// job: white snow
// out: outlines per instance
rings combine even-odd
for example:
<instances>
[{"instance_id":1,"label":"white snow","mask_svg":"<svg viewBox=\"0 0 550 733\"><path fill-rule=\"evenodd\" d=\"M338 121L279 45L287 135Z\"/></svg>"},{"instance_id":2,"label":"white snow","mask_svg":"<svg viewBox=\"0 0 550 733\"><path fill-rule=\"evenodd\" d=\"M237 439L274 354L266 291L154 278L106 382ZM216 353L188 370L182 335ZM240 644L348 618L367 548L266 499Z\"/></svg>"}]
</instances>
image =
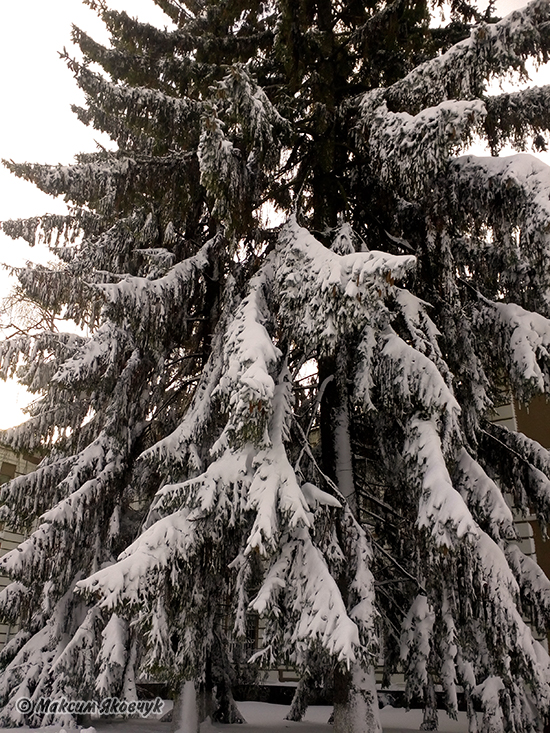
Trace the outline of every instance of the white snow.
<instances>
[{"instance_id":1,"label":"white snow","mask_svg":"<svg viewBox=\"0 0 550 733\"><path fill-rule=\"evenodd\" d=\"M309 482L305 482L301 487L303 493L310 508L314 512L318 507L320 505L326 505L340 508L343 506L336 498L320 489Z\"/></svg>"},{"instance_id":2,"label":"white snow","mask_svg":"<svg viewBox=\"0 0 550 733\"><path fill-rule=\"evenodd\" d=\"M211 724L208 720L201 725L201 733L280 733L293 730L300 733L333 733L333 726L327 723L333 708L324 706L312 706L307 711L304 721L298 723L284 720L290 706L253 702L242 702L237 704L247 721L247 724ZM411 731L419 731L423 718L422 710L406 711L400 708L392 708L388 706L379 711L384 733L407 733ZM132 719L118 723L103 721L94 721L93 726L98 733L170 733L170 724L151 719L140 720ZM467 733L468 729L466 713L460 711L457 721L451 720L444 712L440 712L439 733ZM17 729L18 733L59 733L59 726L50 726L38 729L22 728ZM14 729L0 728L0 733L10 733ZM81 733L89 732L89 727L81 729Z\"/></svg>"}]
</instances>

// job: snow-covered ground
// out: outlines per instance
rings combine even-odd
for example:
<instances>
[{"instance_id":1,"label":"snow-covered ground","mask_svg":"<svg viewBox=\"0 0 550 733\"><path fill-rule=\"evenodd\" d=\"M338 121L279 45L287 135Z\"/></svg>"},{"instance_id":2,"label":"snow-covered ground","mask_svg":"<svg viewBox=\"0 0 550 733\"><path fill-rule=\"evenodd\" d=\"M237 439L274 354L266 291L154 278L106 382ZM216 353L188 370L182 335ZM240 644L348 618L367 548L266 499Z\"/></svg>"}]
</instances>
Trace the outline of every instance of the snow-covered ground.
<instances>
[{"instance_id":1,"label":"snow-covered ground","mask_svg":"<svg viewBox=\"0 0 550 733\"><path fill-rule=\"evenodd\" d=\"M201 726L201 733L281 733L285 731L300 733L332 733L333 727L327 723L331 711L330 707L315 706L309 708L304 721L299 723L284 720L290 706L251 702L241 702L238 706L248 723L241 725L228 725L205 723ZM170 725L153 719L139 720L120 721L96 721L93 728L83 728L81 733L138 733L169 733ZM406 711L402 709L387 707L381 710L381 715L384 733L406 733L419 730L422 719L422 712L418 710ZM441 711L439 733L467 733L468 726L465 713L459 713L459 721L450 720L445 713ZM60 733L59 725L38 730L50 733ZM38 733L37 729L19 728L17 733ZM6 733L12 729L0 728L0 733Z\"/></svg>"}]
</instances>

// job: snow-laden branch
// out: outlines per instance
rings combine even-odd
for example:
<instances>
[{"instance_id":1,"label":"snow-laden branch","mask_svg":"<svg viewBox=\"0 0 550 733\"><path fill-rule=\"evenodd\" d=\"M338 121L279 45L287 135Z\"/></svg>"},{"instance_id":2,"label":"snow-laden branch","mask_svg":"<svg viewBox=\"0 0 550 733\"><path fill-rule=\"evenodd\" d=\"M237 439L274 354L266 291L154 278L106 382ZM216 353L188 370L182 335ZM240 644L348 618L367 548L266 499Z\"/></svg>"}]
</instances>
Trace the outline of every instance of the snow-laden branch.
<instances>
[{"instance_id":1,"label":"snow-laden branch","mask_svg":"<svg viewBox=\"0 0 550 733\"><path fill-rule=\"evenodd\" d=\"M487 429L490 433L501 441L513 451L520 455L526 461L540 471L550 476L550 451L535 440L529 437L520 431L510 430L497 423L492 423L487 425Z\"/></svg>"},{"instance_id":2,"label":"snow-laden branch","mask_svg":"<svg viewBox=\"0 0 550 733\"><path fill-rule=\"evenodd\" d=\"M501 650L503 645L509 650L509 654L501 658L505 661L506 676L512 657L527 670L543 695L547 700L550 696L550 686L548 676L548 656L533 637L531 631L523 619L517 607L519 588L503 550L486 534L481 532L474 542L475 561L484 587L484 594L490 604L486 607L491 608L491 625L489 630L492 637L491 642ZM513 552L509 558L513 559Z\"/></svg>"},{"instance_id":3,"label":"snow-laden branch","mask_svg":"<svg viewBox=\"0 0 550 733\"><path fill-rule=\"evenodd\" d=\"M46 585L47 592L40 608L36 608L30 623L38 625L39 630L33 636L23 629L9 643L9 655L4 658L4 674L0 682L0 699L6 701L10 690L15 691L15 696L3 709L0 722L8 726L28 724L32 726L54 723L64 726L76 723L71 716L52 713L44 718L36 708L38 700L44 697L59 698L64 695L74 695L78 689L74 681L61 664L56 675L50 674L53 667L67 649L67 657L77 678L83 677L88 684L93 681L95 658L89 654L89 644L99 630L95 623L98 618L97 608L87 614L81 603L73 598L74 578L67 590L61 597L54 592L48 597L54 583L50 580ZM15 701L22 695L33 701L30 714L24 715L19 711ZM70 643L73 631L80 643ZM72 634L66 633L69 628Z\"/></svg>"},{"instance_id":4,"label":"snow-laden branch","mask_svg":"<svg viewBox=\"0 0 550 733\"><path fill-rule=\"evenodd\" d=\"M548 467L544 465L544 471L536 467L538 462L536 452L531 449L528 441L517 440L516 436L522 435L504 427L495 424L487 426L487 430L482 433L482 441L484 460L501 475L501 480L512 494L517 505L526 508L537 515L541 532L545 536L550 518L550 480L547 475Z\"/></svg>"},{"instance_id":5,"label":"snow-laden branch","mask_svg":"<svg viewBox=\"0 0 550 733\"><path fill-rule=\"evenodd\" d=\"M91 212L79 210L78 215L72 214L65 215L57 214L46 214L41 216L10 220L0 222L0 230L5 234L15 240L22 238L31 246L41 243L57 252L60 243L73 244L82 234L82 225L84 221L89 230L93 231L93 223L99 224L99 218Z\"/></svg>"},{"instance_id":6,"label":"snow-laden branch","mask_svg":"<svg viewBox=\"0 0 550 733\"><path fill-rule=\"evenodd\" d=\"M281 131L289 132L291 128L289 121L284 118L270 100L263 88L256 82L247 68L242 63L236 63L231 66L227 74L215 87L217 99L227 103L227 116L231 119L237 120L245 134L247 143L252 147L252 154L258 163L266 158L272 164L276 164L279 159L279 150L281 146Z\"/></svg>"},{"instance_id":7,"label":"snow-laden branch","mask_svg":"<svg viewBox=\"0 0 550 733\"><path fill-rule=\"evenodd\" d=\"M206 470L198 476L181 483L167 484L157 493L151 509L153 514L165 515L182 507L189 507L193 512L191 519L214 513L217 522L233 527L240 521L245 505L246 491L251 482L250 467L254 452L251 446L247 445L240 449L228 449L208 466Z\"/></svg>"},{"instance_id":8,"label":"snow-laden branch","mask_svg":"<svg viewBox=\"0 0 550 733\"><path fill-rule=\"evenodd\" d=\"M201 375L199 383L194 393L191 404L185 414L182 421L174 431L145 451L141 456L144 460L153 461L157 458L164 463L172 462L182 465L189 455L192 470L201 472L203 468L199 450L196 444L202 431L211 417L212 403L212 395L219 383L222 374L223 362L221 357L222 345L222 336L218 333L213 340L211 353Z\"/></svg>"},{"instance_id":9,"label":"snow-laden branch","mask_svg":"<svg viewBox=\"0 0 550 733\"><path fill-rule=\"evenodd\" d=\"M493 539L498 540L502 538L510 539L515 537L514 519L511 511L504 498L501 490L485 472L478 462L473 459L464 447L459 452L456 468L456 485L467 505L477 518L478 523L485 525Z\"/></svg>"},{"instance_id":10,"label":"snow-laden branch","mask_svg":"<svg viewBox=\"0 0 550 733\"><path fill-rule=\"evenodd\" d=\"M196 254L173 266L165 276L155 279L127 275L124 279L116 283L94 285L95 288L102 292L108 304L108 313L120 313L135 323L135 333L150 336L151 324L154 324L155 333L159 335L179 317L184 313L187 298L196 289L199 276L206 268L210 261L209 255L219 239L215 237L206 242Z\"/></svg>"},{"instance_id":11,"label":"snow-laden branch","mask_svg":"<svg viewBox=\"0 0 550 733\"><path fill-rule=\"evenodd\" d=\"M372 319L374 306L393 286L393 282L405 276L416 265L416 258L410 255L396 256L379 251L361 252L339 255L321 244L305 229L298 225L295 217L291 217L281 231L275 278L278 284L281 318L292 325L296 338L303 338L304 347L312 345L332 349L345 334L360 329Z\"/></svg>"},{"instance_id":12,"label":"snow-laden branch","mask_svg":"<svg viewBox=\"0 0 550 733\"><path fill-rule=\"evenodd\" d=\"M226 133L224 123L217 114L217 110L212 109L209 115L203 115L202 128L197 153L200 170L200 182L212 199L213 203L212 213L230 229L235 224L236 208L247 200L251 181L251 172L244 161L240 150Z\"/></svg>"},{"instance_id":13,"label":"snow-laden branch","mask_svg":"<svg viewBox=\"0 0 550 733\"><path fill-rule=\"evenodd\" d=\"M257 549L261 554L266 554L267 550L275 551L280 537L281 525L289 527L303 526L311 527L311 517L308 502L301 489L283 446L280 444L257 454L255 463L256 471L250 487L247 508L254 512L254 524L247 540L247 552Z\"/></svg>"},{"instance_id":14,"label":"snow-laden branch","mask_svg":"<svg viewBox=\"0 0 550 733\"><path fill-rule=\"evenodd\" d=\"M131 646L128 621L113 613L101 634L102 642L98 659L100 670L95 683L95 690L104 697L114 694L119 689L125 667L128 660L128 653Z\"/></svg>"},{"instance_id":15,"label":"snow-laden branch","mask_svg":"<svg viewBox=\"0 0 550 733\"><path fill-rule=\"evenodd\" d=\"M273 550L277 545L280 515L284 528L310 527L312 515L310 514L307 493L300 488L296 474L288 458L284 443L288 436L293 400L288 370L285 364L281 370L275 390L273 405L273 415L269 425L270 447L261 450L256 456L253 465L255 472L254 478L250 486L247 507L256 513L252 530L247 541L246 553L256 548L262 553L266 552L264 543Z\"/></svg>"},{"instance_id":16,"label":"snow-laden branch","mask_svg":"<svg viewBox=\"0 0 550 733\"><path fill-rule=\"evenodd\" d=\"M88 154L82 161L72 165L56 166L37 164L17 164L13 162L3 161L7 168L17 176L32 182L41 190L55 196L64 195L66 200L72 202L78 206L90 206L96 211L102 214L112 214L114 207L129 194L135 195L137 189L155 190L160 175L176 168L184 176L184 171L189 162L186 154L169 154L163 157L144 156L139 159L113 154Z\"/></svg>"},{"instance_id":17,"label":"snow-laden branch","mask_svg":"<svg viewBox=\"0 0 550 733\"><path fill-rule=\"evenodd\" d=\"M419 484L420 492L417 526L428 531L437 546L454 547L459 540L467 538L471 539L478 536L479 529L461 495L453 486L442 451L441 443L435 419L425 420L415 417L408 423L404 454Z\"/></svg>"},{"instance_id":18,"label":"snow-laden branch","mask_svg":"<svg viewBox=\"0 0 550 733\"><path fill-rule=\"evenodd\" d=\"M88 120L95 110L103 110L108 106L110 119L118 121L119 128L124 124L141 132L148 131L151 137L162 135L164 141L172 140L182 146L196 141L196 127L205 103L187 98L175 97L152 88L110 82L102 76L93 72L85 65L78 65L77 78L79 87L86 93L91 103L92 114L88 113ZM104 113L93 117L100 123L106 118ZM101 106L97 107L100 99ZM195 131L190 135L189 130Z\"/></svg>"},{"instance_id":19,"label":"snow-laden branch","mask_svg":"<svg viewBox=\"0 0 550 733\"><path fill-rule=\"evenodd\" d=\"M108 320L89 338L80 342L79 346L70 357L65 359L52 377L52 381L64 386L86 382L90 384L96 381L100 377L105 379L112 375L117 374L120 362L127 349L131 346L129 335L125 330L116 326L112 321Z\"/></svg>"},{"instance_id":20,"label":"snow-laden branch","mask_svg":"<svg viewBox=\"0 0 550 733\"><path fill-rule=\"evenodd\" d=\"M382 347L380 351L378 368L379 374L379 381L385 401L401 406L406 405L416 410L420 408L430 414L441 414L446 413L455 430L459 431L458 418L460 407L452 391L447 385L436 365L426 356L405 342L392 328L388 327L380 339Z\"/></svg>"},{"instance_id":21,"label":"snow-laden branch","mask_svg":"<svg viewBox=\"0 0 550 733\"><path fill-rule=\"evenodd\" d=\"M271 267L269 261L251 281L249 294L241 302L224 338L223 363L223 372L218 385L211 395L221 397L229 409L229 418L221 436L214 447L213 452L222 449L235 440L253 441L260 445L270 445L270 439L267 433L267 425L273 411L272 403L275 393L275 383L272 373L282 355L280 349L275 345L266 328L269 320L269 309L266 303L266 289L272 276Z\"/></svg>"},{"instance_id":22,"label":"snow-laden branch","mask_svg":"<svg viewBox=\"0 0 550 733\"><path fill-rule=\"evenodd\" d=\"M87 686L92 689L96 676L95 661L87 651L96 646L99 635L99 628L103 625L101 617L101 611L96 605L90 609L61 653L52 665L51 672L54 680L63 678L64 674L76 674L80 679L84 680Z\"/></svg>"},{"instance_id":23,"label":"snow-laden branch","mask_svg":"<svg viewBox=\"0 0 550 733\"><path fill-rule=\"evenodd\" d=\"M271 567L256 598L250 603L250 608L261 614L278 613L279 593L287 596L295 623L290 642L294 649L293 655L298 660L303 660L308 647L317 640L337 659L350 664L355 661L360 644L358 627L349 617L336 582L329 570L322 553L312 542L306 529L296 529L283 545L278 558Z\"/></svg>"},{"instance_id":24,"label":"snow-laden branch","mask_svg":"<svg viewBox=\"0 0 550 733\"><path fill-rule=\"evenodd\" d=\"M525 555L516 544L509 544L505 551L507 560L514 574L520 588L523 599L532 615L532 622L540 629L546 629L550 616L550 581L535 560Z\"/></svg>"},{"instance_id":25,"label":"snow-laden branch","mask_svg":"<svg viewBox=\"0 0 550 733\"><path fill-rule=\"evenodd\" d=\"M521 227L523 236L527 237L526 244L545 246L548 240L547 223L550 216L550 167L534 156L527 154L517 154L512 156L498 157L480 157L468 155L457 158L450 163L448 184L451 197L466 211L498 223L503 217L502 203L506 205L506 219ZM527 256L530 252L526 251L522 253Z\"/></svg>"},{"instance_id":26,"label":"snow-laden branch","mask_svg":"<svg viewBox=\"0 0 550 733\"><path fill-rule=\"evenodd\" d=\"M407 694L410 696L417 695L423 698L424 688L428 681L428 664L432 650L433 642L433 629L435 621L435 615L434 611L425 595L418 595L413 602L402 624L402 633L400 643L400 658L408 672L407 677Z\"/></svg>"},{"instance_id":27,"label":"snow-laden branch","mask_svg":"<svg viewBox=\"0 0 550 733\"><path fill-rule=\"evenodd\" d=\"M49 578L51 564L56 562L60 536L65 536L65 532L69 527L73 548L79 545L81 536L93 527L95 531L99 518L96 514L97 508L113 490L123 465L123 459L114 440L103 434L76 457L62 461L61 465L45 466L37 473L19 478L4 490L3 498L9 498L20 503L25 516L36 515L37 502L34 497L29 497L27 507L22 501L21 494L30 486L44 493L44 484L50 491L39 500L38 506L48 505L57 500L53 507L42 515L42 524L18 548L7 553L0 560L0 566L15 578L24 578L29 572L35 577ZM58 484L49 477L50 471L57 478L67 473ZM88 551L93 554L95 544L89 543ZM65 569L69 573L70 562Z\"/></svg>"},{"instance_id":28,"label":"snow-laden branch","mask_svg":"<svg viewBox=\"0 0 550 733\"><path fill-rule=\"evenodd\" d=\"M391 108L404 109L415 115L425 106L437 104L450 99L469 99L480 96L490 78L513 70L525 73L525 61L530 57L546 62L548 51L548 22L550 18L550 6L547 0L534 0L523 8L513 12L497 23L478 23L468 38L456 44L443 54L419 65L406 76L384 91L384 97Z\"/></svg>"},{"instance_id":29,"label":"snow-laden branch","mask_svg":"<svg viewBox=\"0 0 550 733\"><path fill-rule=\"evenodd\" d=\"M29 588L19 581L13 581L0 592L0 611L3 619L15 624L19 621L24 606L26 606L31 595Z\"/></svg>"},{"instance_id":30,"label":"snow-laden branch","mask_svg":"<svg viewBox=\"0 0 550 733\"><path fill-rule=\"evenodd\" d=\"M0 379L5 380L14 376L19 366L21 357L29 365L26 382L31 391L38 391L48 384L58 361L63 361L76 352L87 340L77 334L45 332L34 336L23 336L1 341L0 346Z\"/></svg>"},{"instance_id":31,"label":"snow-laden branch","mask_svg":"<svg viewBox=\"0 0 550 733\"><path fill-rule=\"evenodd\" d=\"M374 169L384 182L395 187L405 196L414 198L426 192L437 175L446 168L449 160L454 153L472 141L473 136L480 128L486 116L485 104L480 100L458 101L446 101L434 107L425 108L414 117L405 112L390 112L381 93L380 98L367 96L362 102L360 126L366 137L365 143Z\"/></svg>"},{"instance_id":32,"label":"snow-laden branch","mask_svg":"<svg viewBox=\"0 0 550 733\"><path fill-rule=\"evenodd\" d=\"M550 387L550 320L539 314L531 312L513 303L492 302L484 298L480 303L476 319L478 328L487 333L489 328L503 346L501 351L506 360L506 364L515 395L522 399L528 399L535 393L541 393Z\"/></svg>"},{"instance_id":33,"label":"snow-laden branch","mask_svg":"<svg viewBox=\"0 0 550 733\"><path fill-rule=\"evenodd\" d=\"M154 589L160 584L165 573L171 571L177 558L187 562L199 545L196 535L197 524L189 519L189 509L184 509L161 519L150 527L120 555L117 562L78 582L76 587L78 591L92 597L101 597L100 606L109 610L114 610L126 606L133 607L145 604L149 609L155 594Z\"/></svg>"},{"instance_id":34,"label":"snow-laden branch","mask_svg":"<svg viewBox=\"0 0 550 733\"><path fill-rule=\"evenodd\" d=\"M540 137L537 141L536 136L548 131L550 123L548 112L550 105L550 84L539 87L532 87L515 92L486 97L484 101L487 109L487 115L484 126L492 151L498 151L507 142L512 143L516 149L524 149L529 137L535 138L534 142L540 147L542 142Z\"/></svg>"},{"instance_id":35,"label":"snow-laden branch","mask_svg":"<svg viewBox=\"0 0 550 733\"><path fill-rule=\"evenodd\" d=\"M440 371L447 379L448 373L448 368L442 358L438 340L441 333L428 313L431 306L406 289L395 287L393 293L394 299L404 320L414 348L427 356L438 365Z\"/></svg>"},{"instance_id":36,"label":"snow-laden branch","mask_svg":"<svg viewBox=\"0 0 550 733\"><path fill-rule=\"evenodd\" d=\"M0 500L10 504L11 510L7 511L7 505L3 506L3 519L12 520L17 527L17 519L24 521L42 514L46 507L51 507L55 500L68 497L93 475L99 475L106 465L106 456L111 453L113 446L110 438L100 434L98 438L76 455L64 458L54 454L50 459L46 458L36 470L28 474L17 477L1 488Z\"/></svg>"},{"instance_id":37,"label":"snow-laden branch","mask_svg":"<svg viewBox=\"0 0 550 733\"><path fill-rule=\"evenodd\" d=\"M200 138L197 153L200 170L200 181L213 201L213 212L231 228L237 224L234 218L245 215L241 208L246 201L252 201L256 194L254 187L259 169L273 169L278 167L283 138L291 127L242 63L235 63L229 69L225 77L211 89L213 100L210 108L203 113Z\"/></svg>"},{"instance_id":38,"label":"snow-laden branch","mask_svg":"<svg viewBox=\"0 0 550 733\"><path fill-rule=\"evenodd\" d=\"M246 442L242 448L227 448L208 467L201 475L180 484L166 486L158 493L153 509L162 513L180 506L188 506L193 508L192 518L211 515L216 524L232 527L241 522L246 515L253 517L245 549L245 555L256 549L263 555L275 550L281 532L286 527L311 526L311 516L307 491L302 490L286 453L284 442L287 435L292 395L286 367L284 367L273 390L272 415L266 428L267 447L258 447ZM320 491L316 499L323 499L325 503L332 498Z\"/></svg>"}]
</instances>

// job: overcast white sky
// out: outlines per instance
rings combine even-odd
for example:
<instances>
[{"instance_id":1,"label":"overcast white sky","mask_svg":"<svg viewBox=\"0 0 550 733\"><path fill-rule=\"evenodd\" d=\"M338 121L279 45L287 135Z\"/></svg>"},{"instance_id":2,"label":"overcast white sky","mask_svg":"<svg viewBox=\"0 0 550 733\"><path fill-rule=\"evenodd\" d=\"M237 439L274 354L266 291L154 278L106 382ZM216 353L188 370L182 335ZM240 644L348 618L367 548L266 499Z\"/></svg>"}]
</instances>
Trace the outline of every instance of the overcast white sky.
<instances>
[{"instance_id":1,"label":"overcast white sky","mask_svg":"<svg viewBox=\"0 0 550 733\"><path fill-rule=\"evenodd\" d=\"M1 0L0 5L0 105L0 158L23 162L70 163L75 153L94 150L98 134L80 124L70 110L70 104L82 102L82 97L63 61L59 59L58 53L65 46L70 50L70 23L76 24L98 40L106 41L105 30L93 12L78 0L20 0L16 2ZM63 203L37 191L33 186L17 179L2 168L0 172L0 220L64 211ZM16 424L25 419L21 409L29 400L28 394L12 383L0 383L0 429ZM110 7L122 9L143 20L162 26L169 21L151 0L111 0ZM44 260L44 255L20 242L15 242L0 234L0 261L16 266L28 260ZM524 4L521 0L500 0L497 11L503 15ZM0 272L0 298L6 294L10 286L6 275Z\"/></svg>"}]
</instances>

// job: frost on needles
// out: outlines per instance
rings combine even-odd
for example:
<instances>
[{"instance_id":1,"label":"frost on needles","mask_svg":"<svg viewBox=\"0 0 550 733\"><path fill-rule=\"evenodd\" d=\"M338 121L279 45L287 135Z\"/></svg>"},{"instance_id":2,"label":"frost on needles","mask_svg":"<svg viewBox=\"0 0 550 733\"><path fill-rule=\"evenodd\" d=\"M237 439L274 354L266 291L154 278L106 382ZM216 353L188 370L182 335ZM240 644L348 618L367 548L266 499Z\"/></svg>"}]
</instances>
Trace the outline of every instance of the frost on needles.
<instances>
[{"instance_id":1,"label":"frost on needles","mask_svg":"<svg viewBox=\"0 0 550 733\"><path fill-rule=\"evenodd\" d=\"M526 62L546 63L550 50L550 2L538 0L500 20L469 3L451 2L448 25L425 0L390 3L322 0L239 2L152 0L166 12L166 28L156 28L90 0L111 34L108 47L74 27L74 48L63 55L86 98L74 111L82 122L110 135L112 146L59 165L5 162L12 172L68 203L68 214L2 223L6 235L48 245L56 264L19 268L17 297L37 319L29 319L0 343L0 377L17 377L36 397L25 423L1 434L2 443L45 456L36 471L2 486L2 522L25 531L28 538L0 561L12 581L0 595L0 614L21 628L0 653L0 722L11 727L62 721L16 709L19 697L134 698L139 679L166 680L176 700L173 730L208 717L229 723L241 720L232 689L255 680L261 668L291 663L302 676L290 715L299 720L317 678L333 691L335 733L380 732L374 669L380 664L385 684L398 672L405 673L407 698L425 705L424 730L437 728L438 689L451 716L464 698L471 731L533 733L541 729L550 707L550 658L539 641L550 621L550 581L518 545L513 515L535 514L544 535L550 516L550 452L529 438L491 423L494 408L513 399L525 404L550 390L550 169L527 151L545 149L550 118L549 88L529 86ZM519 82L514 92L492 94L489 82L511 76ZM481 137L494 155L474 156L467 147ZM247 635L261 617L259 648L251 649ZM519 152L498 157L506 143Z\"/></svg>"}]
</instances>

